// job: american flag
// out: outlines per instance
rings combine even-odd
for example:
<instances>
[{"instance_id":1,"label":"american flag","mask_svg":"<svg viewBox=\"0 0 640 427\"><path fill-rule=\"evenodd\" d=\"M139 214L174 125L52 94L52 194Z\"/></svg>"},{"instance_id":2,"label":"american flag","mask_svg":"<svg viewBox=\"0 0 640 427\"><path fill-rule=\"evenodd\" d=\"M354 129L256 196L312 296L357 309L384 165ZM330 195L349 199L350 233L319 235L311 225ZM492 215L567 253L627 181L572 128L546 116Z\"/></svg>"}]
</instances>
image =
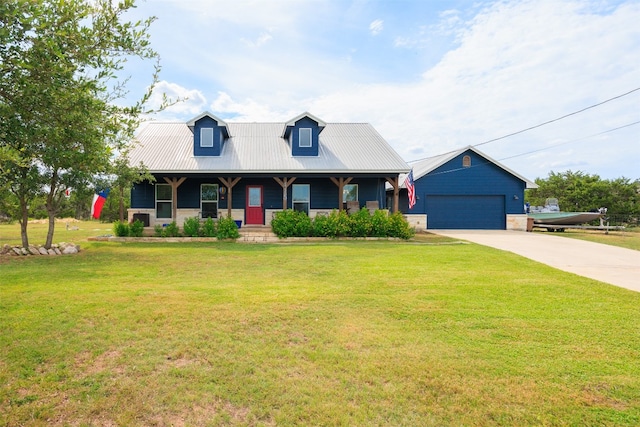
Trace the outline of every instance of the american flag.
<instances>
[{"instance_id":1,"label":"american flag","mask_svg":"<svg viewBox=\"0 0 640 427\"><path fill-rule=\"evenodd\" d=\"M413 177L413 171L411 168L411 170L407 176L405 181L405 185L407 189L408 193L408 203L409 209L412 209L413 207L416 203L416 198L414 182Z\"/></svg>"}]
</instances>

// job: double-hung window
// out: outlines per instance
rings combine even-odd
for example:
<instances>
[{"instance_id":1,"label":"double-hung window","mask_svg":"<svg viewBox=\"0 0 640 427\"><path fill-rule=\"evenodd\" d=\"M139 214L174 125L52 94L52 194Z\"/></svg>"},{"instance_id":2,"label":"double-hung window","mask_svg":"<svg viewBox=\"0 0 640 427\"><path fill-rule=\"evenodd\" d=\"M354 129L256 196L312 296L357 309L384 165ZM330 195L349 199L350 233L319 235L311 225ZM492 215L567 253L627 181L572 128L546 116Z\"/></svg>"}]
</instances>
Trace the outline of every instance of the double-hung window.
<instances>
[{"instance_id":1,"label":"double-hung window","mask_svg":"<svg viewBox=\"0 0 640 427\"><path fill-rule=\"evenodd\" d=\"M218 204L218 184L201 184L201 218L217 218Z\"/></svg>"},{"instance_id":2,"label":"double-hung window","mask_svg":"<svg viewBox=\"0 0 640 427\"><path fill-rule=\"evenodd\" d=\"M295 211L299 211L304 212L308 215L310 206L310 184L292 184L292 206Z\"/></svg>"},{"instance_id":3,"label":"double-hung window","mask_svg":"<svg viewBox=\"0 0 640 427\"><path fill-rule=\"evenodd\" d=\"M155 184L156 194L156 218L162 219L167 218L172 218L172 189L171 185L167 184Z\"/></svg>"}]
</instances>

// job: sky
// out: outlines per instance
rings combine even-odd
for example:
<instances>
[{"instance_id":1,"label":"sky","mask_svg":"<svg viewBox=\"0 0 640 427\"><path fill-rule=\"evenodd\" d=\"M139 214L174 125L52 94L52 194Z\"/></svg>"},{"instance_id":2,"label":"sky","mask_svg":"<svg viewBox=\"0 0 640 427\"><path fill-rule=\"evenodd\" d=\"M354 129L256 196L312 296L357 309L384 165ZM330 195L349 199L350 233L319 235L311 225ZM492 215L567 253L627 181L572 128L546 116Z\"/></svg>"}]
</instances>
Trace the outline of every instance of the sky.
<instances>
[{"instance_id":1,"label":"sky","mask_svg":"<svg viewBox=\"0 0 640 427\"><path fill-rule=\"evenodd\" d=\"M187 98L149 119L186 121L206 111L228 122L285 122L306 111L326 122L369 122L407 162L439 155L471 145L500 163L530 180L570 170L598 175L603 179L640 179L640 9L640 0L513 0L507 1L415 0L137 0L138 7L127 15L130 19L157 17L150 30L151 46L160 54L162 70L150 107L160 104L161 92L174 99ZM131 61L128 65L130 97L141 95L151 82L152 62Z\"/></svg>"}]
</instances>

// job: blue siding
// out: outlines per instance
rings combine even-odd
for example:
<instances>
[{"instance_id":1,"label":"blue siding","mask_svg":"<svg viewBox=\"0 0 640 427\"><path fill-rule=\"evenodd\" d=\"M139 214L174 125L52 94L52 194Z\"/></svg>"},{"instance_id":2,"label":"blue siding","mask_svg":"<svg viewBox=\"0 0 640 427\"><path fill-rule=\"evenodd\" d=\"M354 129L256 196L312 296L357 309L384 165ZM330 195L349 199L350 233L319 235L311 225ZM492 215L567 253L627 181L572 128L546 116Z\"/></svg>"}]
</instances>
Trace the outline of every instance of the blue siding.
<instances>
[{"instance_id":1,"label":"blue siding","mask_svg":"<svg viewBox=\"0 0 640 427\"><path fill-rule=\"evenodd\" d=\"M297 121L291 131L292 155L295 156L319 156L319 131L320 129L317 122L307 117L304 117ZM299 140L299 128L310 128L312 131L312 143L311 147L300 147Z\"/></svg>"},{"instance_id":2,"label":"blue siding","mask_svg":"<svg viewBox=\"0 0 640 427\"><path fill-rule=\"evenodd\" d=\"M233 209L245 209L246 197L246 187L250 185L263 185L264 209L282 209L282 187L271 177L248 177L240 180L232 189ZM293 184L309 184L311 191L311 209L338 209L338 187L327 177L319 177L313 178L299 177ZM200 186L205 183L222 185L217 176L188 177L178 188L178 194L177 209L200 208ZM377 200L382 208L385 200L384 186L385 180L378 178L355 178L350 183L358 185L359 198L361 207L369 200ZM131 208L155 208L155 185L146 182L133 185L131 196ZM228 205L228 195L219 194L218 210L226 210ZM287 207L292 208L292 188L290 185L287 196ZM156 176L157 183L164 183L163 176Z\"/></svg>"},{"instance_id":3,"label":"blue siding","mask_svg":"<svg viewBox=\"0 0 640 427\"><path fill-rule=\"evenodd\" d=\"M403 211L410 213L426 213L428 228L506 229L506 214L524 214L523 200L526 183L497 165L472 151L468 150L414 182L418 199L412 211L407 209L406 200L403 200ZM471 167L462 167L462 160L465 155L471 156ZM457 213L452 209L458 209L464 211L473 210L473 218L467 213ZM433 196L450 196L450 199L438 199ZM502 211L498 210L498 205L502 205ZM451 196L465 196L459 199ZM466 203L460 203L466 198ZM501 202L497 203L498 198Z\"/></svg>"},{"instance_id":4,"label":"blue siding","mask_svg":"<svg viewBox=\"0 0 640 427\"><path fill-rule=\"evenodd\" d=\"M223 127L218 126L217 121L209 117L205 116L195 123L194 132L194 156L220 156L224 142L224 138ZM213 128L213 147L200 147L200 134L202 128Z\"/></svg>"}]
</instances>

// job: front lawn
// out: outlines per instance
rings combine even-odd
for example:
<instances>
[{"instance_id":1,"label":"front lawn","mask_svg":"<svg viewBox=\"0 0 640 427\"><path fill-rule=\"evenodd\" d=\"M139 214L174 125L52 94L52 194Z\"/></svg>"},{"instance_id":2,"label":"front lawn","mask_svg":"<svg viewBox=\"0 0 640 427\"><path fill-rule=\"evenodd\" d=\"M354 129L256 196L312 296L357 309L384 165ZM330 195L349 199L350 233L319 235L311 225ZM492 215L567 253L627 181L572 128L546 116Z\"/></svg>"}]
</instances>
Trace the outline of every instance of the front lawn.
<instances>
[{"instance_id":1,"label":"front lawn","mask_svg":"<svg viewBox=\"0 0 640 427\"><path fill-rule=\"evenodd\" d=\"M640 294L558 271L512 254L473 244L439 244L435 242L337 241L310 244L166 243L81 242L82 252L74 256L1 258L0 272L0 426L123 425L142 426L271 425L639 425L640 416Z\"/></svg>"}]
</instances>

